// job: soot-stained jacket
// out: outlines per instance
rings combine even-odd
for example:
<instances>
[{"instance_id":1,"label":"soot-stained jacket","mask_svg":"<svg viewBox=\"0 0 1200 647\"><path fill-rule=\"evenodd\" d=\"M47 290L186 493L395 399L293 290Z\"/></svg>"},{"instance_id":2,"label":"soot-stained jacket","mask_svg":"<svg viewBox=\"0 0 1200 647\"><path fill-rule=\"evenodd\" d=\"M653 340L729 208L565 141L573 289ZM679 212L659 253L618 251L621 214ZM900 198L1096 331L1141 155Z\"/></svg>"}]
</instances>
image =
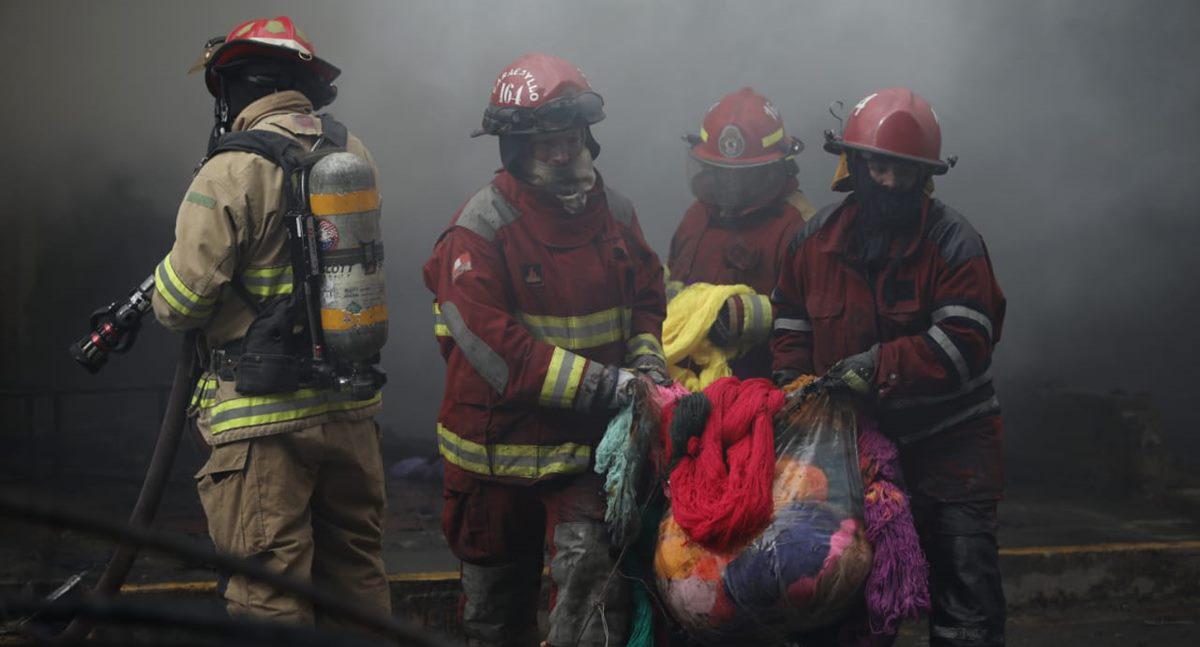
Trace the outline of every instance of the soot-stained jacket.
<instances>
[{"instance_id":1,"label":"soot-stained jacket","mask_svg":"<svg viewBox=\"0 0 1200 647\"><path fill-rule=\"evenodd\" d=\"M983 239L962 216L936 199L926 197L917 234L897 244L898 257L874 275L866 271L851 242L853 222L859 207L852 194L841 203L824 207L792 242L773 300L776 312L772 342L773 368L822 374L840 359L881 344L874 380L883 430L902 443L914 442L999 413L999 407L989 371L994 347L999 340L1007 302L996 281Z\"/></svg>"},{"instance_id":2,"label":"soot-stained jacket","mask_svg":"<svg viewBox=\"0 0 1200 647\"><path fill-rule=\"evenodd\" d=\"M735 218L719 219L715 208L696 201L686 212L672 239L668 261L668 298L692 283L700 282L721 285L745 284L756 293L739 295L729 304L735 308L734 321L742 323L737 331L739 339L753 339L762 341L730 364L735 375L743 379L770 376L771 366L767 340L772 324L772 310L769 295L776 284L790 243L816 211L792 178L778 198L770 204Z\"/></svg>"},{"instance_id":3,"label":"soot-stained jacket","mask_svg":"<svg viewBox=\"0 0 1200 647\"><path fill-rule=\"evenodd\" d=\"M631 203L598 179L581 214L567 215L556 198L502 171L462 206L424 266L425 285L434 293L435 330L448 372L437 426L439 445L448 470L493 480L527 482L590 470L592 455L611 414L591 411L600 377L607 366L634 366L643 354L662 359L661 328L666 308L660 260L645 242Z\"/></svg>"}]
</instances>

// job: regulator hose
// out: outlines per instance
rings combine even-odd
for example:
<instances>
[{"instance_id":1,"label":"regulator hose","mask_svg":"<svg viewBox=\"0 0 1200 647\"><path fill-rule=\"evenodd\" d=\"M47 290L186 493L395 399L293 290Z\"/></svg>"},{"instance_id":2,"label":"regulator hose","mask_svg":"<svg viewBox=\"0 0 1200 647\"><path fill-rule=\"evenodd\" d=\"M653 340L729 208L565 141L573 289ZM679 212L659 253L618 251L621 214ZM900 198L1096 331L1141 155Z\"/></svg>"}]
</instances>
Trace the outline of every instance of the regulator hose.
<instances>
[{"instance_id":1,"label":"regulator hose","mask_svg":"<svg viewBox=\"0 0 1200 647\"><path fill-rule=\"evenodd\" d=\"M154 521L174 462L186 422L186 416L190 398L201 369L197 354L198 329L184 333L180 344L169 399L161 424L155 447L138 496L128 521L129 527L148 528ZM131 544L119 544L90 594L108 597L117 594L125 581L138 553L138 546ZM86 637L93 626L93 618L77 617L55 638L54 642L76 642Z\"/></svg>"}]
</instances>

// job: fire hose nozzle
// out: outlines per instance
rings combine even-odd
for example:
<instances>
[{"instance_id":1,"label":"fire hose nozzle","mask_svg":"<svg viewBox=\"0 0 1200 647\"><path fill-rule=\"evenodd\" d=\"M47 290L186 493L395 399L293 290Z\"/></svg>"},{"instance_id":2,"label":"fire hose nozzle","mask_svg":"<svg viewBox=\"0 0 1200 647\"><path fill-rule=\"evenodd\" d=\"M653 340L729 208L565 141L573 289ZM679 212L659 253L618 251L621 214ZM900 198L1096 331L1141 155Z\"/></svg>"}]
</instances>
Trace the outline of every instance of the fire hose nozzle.
<instances>
[{"instance_id":1,"label":"fire hose nozzle","mask_svg":"<svg viewBox=\"0 0 1200 647\"><path fill-rule=\"evenodd\" d=\"M133 346L144 315L151 307L151 292L154 287L154 278L152 274L146 279L122 301L114 302L108 306L95 310L90 319L91 332L70 346L69 352L74 360L91 373L95 374L103 367L111 353L124 353Z\"/></svg>"}]
</instances>

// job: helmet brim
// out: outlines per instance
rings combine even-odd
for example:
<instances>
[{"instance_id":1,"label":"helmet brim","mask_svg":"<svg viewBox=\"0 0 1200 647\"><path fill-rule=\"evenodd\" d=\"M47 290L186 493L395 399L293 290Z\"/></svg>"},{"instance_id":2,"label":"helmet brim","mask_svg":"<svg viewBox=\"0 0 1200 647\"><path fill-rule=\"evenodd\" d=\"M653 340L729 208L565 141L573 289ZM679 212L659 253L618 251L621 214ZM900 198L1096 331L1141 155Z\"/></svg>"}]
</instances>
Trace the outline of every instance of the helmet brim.
<instances>
[{"instance_id":1,"label":"helmet brim","mask_svg":"<svg viewBox=\"0 0 1200 647\"><path fill-rule=\"evenodd\" d=\"M685 140L692 144L689 153L695 159L714 166L725 168L745 168L768 165L793 157L803 150L804 146L800 139L789 137L790 144L789 151L776 150L764 155L749 157L730 158L720 155L716 155L703 149L698 137L693 140L685 136Z\"/></svg>"},{"instance_id":2,"label":"helmet brim","mask_svg":"<svg viewBox=\"0 0 1200 647\"><path fill-rule=\"evenodd\" d=\"M223 43L210 57L205 67L206 87L215 98L220 93L220 85L217 79L218 68L232 60L243 57L263 57L298 62L325 83L332 83L341 73L341 69L314 55L307 58L300 52L290 48L243 40Z\"/></svg>"},{"instance_id":3,"label":"helmet brim","mask_svg":"<svg viewBox=\"0 0 1200 647\"><path fill-rule=\"evenodd\" d=\"M823 146L824 150L833 154L841 154L847 151L854 151L867 152L915 163L928 168L933 175L943 175L950 169L950 164L945 161L901 154L869 146L851 143L838 139L832 139L825 142Z\"/></svg>"}]
</instances>

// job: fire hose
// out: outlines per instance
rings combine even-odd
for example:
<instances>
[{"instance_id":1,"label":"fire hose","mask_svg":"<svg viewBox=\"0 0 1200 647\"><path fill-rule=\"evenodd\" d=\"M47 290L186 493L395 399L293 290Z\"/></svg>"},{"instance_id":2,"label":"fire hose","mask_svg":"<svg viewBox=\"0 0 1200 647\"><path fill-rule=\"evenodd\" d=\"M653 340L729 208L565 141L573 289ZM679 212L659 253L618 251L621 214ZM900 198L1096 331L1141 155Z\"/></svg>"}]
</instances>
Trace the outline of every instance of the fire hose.
<instances>
[{"instance_id":1,"label":"fire hose","mask_svg":"<svg viewBox=\"0 0 1200 647\"><path fill-rule=\"evenodd\" d=\"M148 528L153 522L175 459L184 427L189 399L200 372L196 348L198 332L193 330L184 334L180 343L172 385L165 413L162 419L155 447L138 496L127 524L134 528ZM98 596L112 596L119 592L137 556L138 548L135 544L122 543L117 547L91 593ZM54 640L71 643L87 636L94 624L89 618L81 616L74 619Z\"/></svg>"}]
</instances>

